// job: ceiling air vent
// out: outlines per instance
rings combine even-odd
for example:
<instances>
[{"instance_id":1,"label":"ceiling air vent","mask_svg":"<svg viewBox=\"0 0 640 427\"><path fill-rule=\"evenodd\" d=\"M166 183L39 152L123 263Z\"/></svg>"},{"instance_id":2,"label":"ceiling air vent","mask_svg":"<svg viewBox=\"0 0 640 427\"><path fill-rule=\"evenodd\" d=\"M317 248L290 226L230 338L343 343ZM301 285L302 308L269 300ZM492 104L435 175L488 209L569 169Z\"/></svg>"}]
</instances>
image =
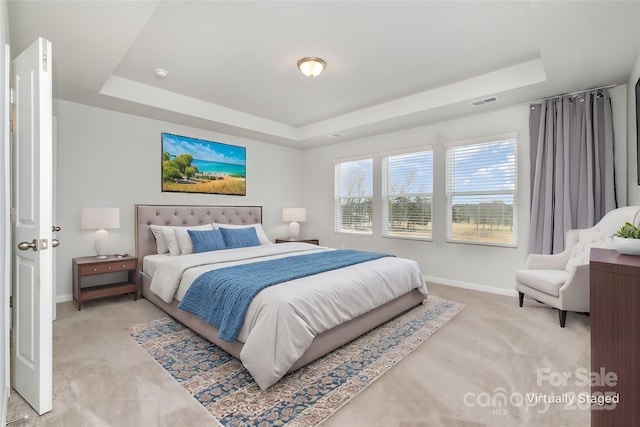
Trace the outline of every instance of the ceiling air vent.
<instances>
[{"instance_id":1,"label":"ceiling air vent","mask_svg":"<svg viewBox=\"0 0 640 427\"><path fill-rule=\"evenodd\" d=\"M498 101L498 100L497 96L492 96L487 98L471 101L471 104L474 106L478 106L493 103Z\"/></svg>"}]
</instances>

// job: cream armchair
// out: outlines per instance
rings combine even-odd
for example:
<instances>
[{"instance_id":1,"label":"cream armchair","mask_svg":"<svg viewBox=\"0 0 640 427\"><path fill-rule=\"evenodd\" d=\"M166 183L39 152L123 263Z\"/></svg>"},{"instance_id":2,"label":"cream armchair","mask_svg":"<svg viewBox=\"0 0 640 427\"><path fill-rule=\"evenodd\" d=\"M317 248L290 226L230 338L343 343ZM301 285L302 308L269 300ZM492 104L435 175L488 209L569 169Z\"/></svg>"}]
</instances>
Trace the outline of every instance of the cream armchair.
<instances>
[{"instance_id":1,"label":"cream armchair","mask_svg":"<svg viewBox=\"0 0 640 427\"><path fill-rule=\"evenodd\" d=\"M589 256L591 247L611 247L612 241L611 237L626 221L638 225L640 221L640 206L629 206L610 211L593 227L586 229L567 231L565 238L565 250L561 253L551 255L529 254L524 269L516 272L516 288L519 293L519 304L522 308L525 295L559 310L559 320L561 328L565 326L567 311L582 312L590 312L589 287Z\"/></svg>"}]
</instances>

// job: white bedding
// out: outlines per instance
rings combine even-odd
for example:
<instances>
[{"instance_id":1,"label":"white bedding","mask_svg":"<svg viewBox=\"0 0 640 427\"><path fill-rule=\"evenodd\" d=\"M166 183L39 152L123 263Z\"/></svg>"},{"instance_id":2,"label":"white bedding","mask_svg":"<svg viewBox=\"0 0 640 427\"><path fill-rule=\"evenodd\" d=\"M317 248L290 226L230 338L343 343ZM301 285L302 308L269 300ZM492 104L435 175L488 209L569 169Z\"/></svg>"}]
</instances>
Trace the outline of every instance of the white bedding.
<instances>
[{"instance_id":1,"label":"white bedding","mask_svg":"<svg viewBox=\"0 0 640 427\"><path fill-rule=\"evenodd\" d=\"M143 260L143 272L144 272L151 277L153 276L158 265L165 259L170 257L170 253L166 253L162 254L154 254L145 256Z\"/></svg>"},{"instance_id":2,"label":"white bedding","mask_svg":"<svg viewBox=\"0 0 640 427\"><path fill-rule=\"evenodd\" d=\"M387 257L279 284L262 290L254 299L250 305L238 338L244 345L240 355L241 361L261 388L265 389L279 380L302 355L310 345L316 335L361 315L415 289L427 296L427 289L418 265L415 261L394 257ZM206 271L236 264L312 253L331 249L303 243L286 243L225 250L165 258L156 262L150 289L168 303L175 299L181 299L195 278Z\"/></svg>"}]
</instances>

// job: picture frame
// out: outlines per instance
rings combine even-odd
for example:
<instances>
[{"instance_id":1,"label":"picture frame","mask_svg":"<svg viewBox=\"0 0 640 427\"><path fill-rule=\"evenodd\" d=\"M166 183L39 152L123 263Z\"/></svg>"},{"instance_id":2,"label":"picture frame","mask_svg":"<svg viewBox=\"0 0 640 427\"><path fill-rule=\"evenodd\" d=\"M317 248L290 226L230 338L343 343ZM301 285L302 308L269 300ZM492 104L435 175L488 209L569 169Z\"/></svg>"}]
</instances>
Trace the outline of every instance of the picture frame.
<instances>
[{"instance_id":1,"label":"picture frame","mask_svg":"<svg viewBox=\"0 0 640 427\"><path fill-rule=\"evenodd\" d=\"M246 148L239 146L162 132L161 137L161 170L162 192L218 194L246 196Z\"/></svg>"}]
</instances>

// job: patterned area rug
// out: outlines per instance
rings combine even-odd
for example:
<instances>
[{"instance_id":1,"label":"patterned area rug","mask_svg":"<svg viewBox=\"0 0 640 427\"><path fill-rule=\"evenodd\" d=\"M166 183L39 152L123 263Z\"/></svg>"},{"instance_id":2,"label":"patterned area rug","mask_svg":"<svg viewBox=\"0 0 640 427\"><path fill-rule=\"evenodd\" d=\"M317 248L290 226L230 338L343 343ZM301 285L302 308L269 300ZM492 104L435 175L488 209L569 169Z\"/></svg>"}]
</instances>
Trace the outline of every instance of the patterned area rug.
<instances>
[{"instance_id":1,"label":"patterned area rug","mask_svg":"<svg viewBox=\"0 0 640 427\"><path fill-rule=\"evenodd\" d=\"M328 417L412 351L458 313L465 305L430 295L425 303L397 317L318 360L288 375L265 391L261 391L239 361L171 318L164 318L131 328L130 334L156 361L224 426L267 426L312 427Z\"/></svg>"}]
</instances>

